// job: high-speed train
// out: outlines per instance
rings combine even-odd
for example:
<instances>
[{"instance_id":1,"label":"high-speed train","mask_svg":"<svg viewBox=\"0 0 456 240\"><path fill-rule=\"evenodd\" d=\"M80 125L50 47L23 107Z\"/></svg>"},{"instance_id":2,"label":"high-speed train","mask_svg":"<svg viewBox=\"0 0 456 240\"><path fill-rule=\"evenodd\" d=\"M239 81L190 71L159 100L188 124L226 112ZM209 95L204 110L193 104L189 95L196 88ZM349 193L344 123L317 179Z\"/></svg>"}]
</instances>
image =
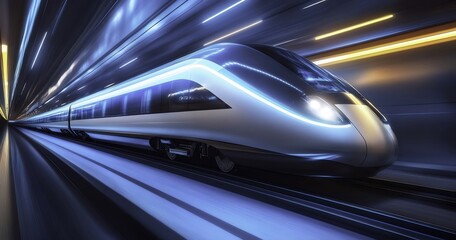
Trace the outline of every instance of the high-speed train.
<instances>
[{"instance_id":1,"label":"high-speed train","mask_svg":"<svg viewBox=\"0 0 456 240\"><path fill-rule=\"evenodd\" d=\"M107 141L164 151L171 160L179 156L213 159L221 171L229 172L237 165L247 166L297 174L323 176L371 176L394 161L396 146L396 138L385 117L366 99L348 83L289 50L262 45L245 45L224 43L210 46L139 76L54 110L19 121L25 126L87 138Z\"/></svg>"}]
</instances>

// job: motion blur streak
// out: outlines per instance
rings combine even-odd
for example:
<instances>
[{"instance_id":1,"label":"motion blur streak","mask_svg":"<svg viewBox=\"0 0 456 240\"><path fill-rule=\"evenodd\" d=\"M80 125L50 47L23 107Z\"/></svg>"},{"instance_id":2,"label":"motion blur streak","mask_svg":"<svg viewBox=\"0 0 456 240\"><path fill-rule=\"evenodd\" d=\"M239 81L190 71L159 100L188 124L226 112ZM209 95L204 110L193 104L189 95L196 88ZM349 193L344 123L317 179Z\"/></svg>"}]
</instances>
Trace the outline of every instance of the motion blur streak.
<instances>
[{"instance_id":1,"label":"motion blur streak","mask_svg":"<svg viewBox=\"0 0 456 240\"><path fill-rule=\"evenodd\" d=\"M326 38L343 33L354 30L360 28L389 19L393 17L394 15L391 14L386 16L378 18L368 21L358 24L345 28L335 31L325 34L320 35L316 37L315 36L315 40L318 40Z\"/></svg>"},{"instance_id":2,"label":"motion blur streak","mask_svg":"<svg viewBox=\"0 0 456 240\"><path fill-rule=\"evenodd\" d=\"M13 210L15 207L11 197L15 194L11 188L10 162L9 151L9 143L8 130L6 127L6 131L2 131L3 133L1 146L0 165L0 239L14 239L14 234L12 230L14 221L13 218Z\"/></svg>"},{"instance_id":3,"label":"motion blur streak","mask_svg":"<svg viewBox=\"0 0 456 240\"><path fill-rule=\"evenodd\" d=\"M186 239L279 239L285 237L289 239L302 239L305 231L308 238L335 239L364 238L354 233L302 215L261 202L168 172L158 169L127 159L82 145L33 131L21 129L23 133L56 155L79 172L92 177L105 185L109 190L117 193Z\"/></svg>"},{"instance_id":4,"label":"motion blur streak","mask_svg":"<svg viewBox=\"0 0 456 240\"><path fill-rule=\"evenodd\" d=\"M203 46L207 46L208 45L216 42L226 38L243 31L256 25L262 22L264 20L260 20L258 21L241 28L234 31L225 35L208 42L203 45Z\"/></svg>"},{"instance_id":5,"label":"motion blur streak","mask_svg":"<svg viewBox=\"0 0 456 240\"><path fill-rule=\"evenodd\" d=\"M317 65L323 66L361 59L385 54L397 52L430 45L451 41L456 40L456 28L446 30L435 33L419 36L389 43L365 49L363 49L334 56L313 61Z\"/></svg>"},{"instance_id":6,"label":"motion blur streak","mask_svg":"<svg viewBox=\"0 0 456 240\"><path fill-rule=\"evenodd\" d=\"M42 40L40 44L37 52L34 59L32 64L31 68L32 70L40 53L44 42L47 36L47 32L45 32L45 33Z\"/></svg>"},{"instance_id":7,"label":"motion blur streak","mask_svg":"<svg viewBox=\"0 0 456 240\"><path fill-rule=\"evenodd\" d=\"M0 114L6 121L7 119L1 107L0 108Z\"/></svg>"},{"instance_id":8,"label":"motion blur streak","mask_svg":"<svg viewBox=\"0 0 456 240\"><path fill-rule=\"evenodd\" d=\"M203 21L202 23L205 23L211 20L227 11L233 8L241 3L245 1L246 0L241 0L232 5L226 8L214 15Z\"/></svg>"},{"instance_id":9,"label":"motion blur streak","mask_svg":"<svg viewBox=\"0 0 456 240\"><path fill-rule=\"evenodd\" d=\"M322 0L317 2L316 2L312 4L308 5L304 7L303 6L303 10L314 6L324 2L327 0Z\"/></svg>"},{"instance_id":10,"label":"motion blur streak","mask_svg":"<svg viewBox=\"0 0 456 240\"><path fill-rule=\"evenodd\" d=\"M70 182L68 177L56 169L56 165L38 151L35 147L13 128L7 128L2 153L9 152L9 164L2 163L1 168L11 173L0 175L2 185L8 176L11 189L9 195L3 195L5 190L1 190L1 198L5 196L10 197L11 201L15 201L15 206L8 206L13 210L17 220L11 218L10 222L13 226L1 223L2 227L9 227L12 234L20 235L20 237L8 237L0 239L120 239L118 232L101 219L98 210L87 203L87 196L83 196L80 189L76 189L74 182ZM0 233L0 237L6 233Z\"/></svg>"},{"instance_id":11,"label":"motion blur streak","mask_svg":"<svg viewBox=\"0 0 456 240\"><path fill-rule=\"evenodd\" d=\"M137 57L131 60L119 67L119 69L124 67L137 60L138 58Z\"/></svg>"},{"instance_id":12,"label":"motion blur streak","mask_svg":"<svg viewBox=\"0 0 456 240\"><path fill-rule=\"evenodd\" d=\"M25 55L26 47L28 44L34 24L39 7L41 3L41 0L34 0L29 4L29 8L26 21L25 20L24 33L22 36L22 38L19 50L19 58L17 62L12 91L11 99L15 98L14 97L16 86L19 76L20 71L22 67L23 61Z\"/></svg>"},{"instance_id":13,"label":"motion blur streak","mask_svg":"<svg viewBox=\"0 0 456 240\"><path fill-rule=\"evenodd\" d=\"M3 44L1 45L2 61L2 70L4 97L4 104L5 110L4 114L5 119L8 119L9 92L8 91L9 87L8 86L8 46Z\"/></svg>"}]
</instances>

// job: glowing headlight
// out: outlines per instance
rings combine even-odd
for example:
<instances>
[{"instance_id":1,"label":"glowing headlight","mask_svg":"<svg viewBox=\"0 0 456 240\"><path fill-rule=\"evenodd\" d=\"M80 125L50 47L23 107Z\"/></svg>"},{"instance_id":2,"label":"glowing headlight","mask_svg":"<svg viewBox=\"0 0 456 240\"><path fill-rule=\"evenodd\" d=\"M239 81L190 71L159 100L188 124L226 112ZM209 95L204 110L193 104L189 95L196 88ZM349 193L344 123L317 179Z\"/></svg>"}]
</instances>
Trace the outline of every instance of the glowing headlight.
<instances>
[{"instance_id":1,"label":"glowing headlight","mask_svg":"<svg viewBox=\"0 0 456 240\"><path fill-rule=\"evenodd\" d=\"M339 113L334 107L319 97L313 96L309 96L307 99L307 107L312 114L319 119L324 121L324 122L336 124L346 123L345 119Z\"/></svg>"}]
</instances>

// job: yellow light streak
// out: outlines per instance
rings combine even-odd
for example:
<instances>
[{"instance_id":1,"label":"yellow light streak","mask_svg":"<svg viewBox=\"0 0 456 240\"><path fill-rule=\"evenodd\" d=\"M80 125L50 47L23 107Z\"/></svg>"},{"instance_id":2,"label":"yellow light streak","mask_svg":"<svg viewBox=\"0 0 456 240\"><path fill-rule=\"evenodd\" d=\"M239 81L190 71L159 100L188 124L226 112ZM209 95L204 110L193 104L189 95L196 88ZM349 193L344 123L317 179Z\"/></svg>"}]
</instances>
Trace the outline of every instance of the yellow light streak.
<instances>
[{"instance_id":1,"label":"yellow light streak","mask_svg":"<svg viewBox=\"0 0 456 240\"><path fill-rule=\"evenodd\" d=\"M8 51L8 46L3 44L2 44L1 48L2 56L2 62L3 82L4 98L4 102L5 112L1 115L7 120L8 120L7 115L8 117L9 104L8 87L8 65L7 61Z\"/></svg>"},{"instance_id":2,"label":"yellow light streak","mask_svg":"<svg viewBox=\"0 0 456 240\"><path fill-rule=\"evenodd\" d=\"M357 50L345 53L340 54L335 56L313 60L315 64L322 66L330 65L338 63L351 61L370 57L392 53L411 49L435 44L449 41L456 40L456 28L449 29L433 33L410 38L376 46L364 49Z\"/></svg>"},{"instance_id":3,"label":"yellow light streak","mask_svg":"<svg viewBox=\"0 0 456 240\"><path fill-rule=\"evenodd\" d=\"M2 108L0 108L0 115L6 120L7 120L3 112Z\"/></svg>"},{"instance_id":4,"label":"yellow light streak","mask_svg":"<svg viewBox=\"0 0 456 240\"><path fill-rule=\"evenodd\" d=\"M254 26L262 22L264 20L260 20L251 24L236 30L230 33L213 40L206 43L202 46L206 46L213 43L221 40L228 37L238 33Z\"/></svg>"},{"instance_id":5,"label":"yellow light streak","mask_svg":"<svg viewBox=\"0 0 456 240\"><path fill-rule=\"evenodd\" d=\"M360 28L376 23L389 19L394 17L393 13L385 16L368 21L358 24L348 27L335 31L326 34L320 35L315 37L315 40L318 40L326 38L343 33L354 30Z\"/></svg>"}]
</instances>

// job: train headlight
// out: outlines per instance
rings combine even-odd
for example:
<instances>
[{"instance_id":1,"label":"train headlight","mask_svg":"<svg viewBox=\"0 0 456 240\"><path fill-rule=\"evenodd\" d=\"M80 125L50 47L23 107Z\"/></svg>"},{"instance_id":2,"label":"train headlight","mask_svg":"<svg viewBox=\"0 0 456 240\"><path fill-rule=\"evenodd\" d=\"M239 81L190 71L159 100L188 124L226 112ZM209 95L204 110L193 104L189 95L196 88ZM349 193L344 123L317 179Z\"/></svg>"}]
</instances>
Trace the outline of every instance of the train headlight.
<instances>
[{"instance_id":1,"label":"train headlight","mask_svg":"<svg viewBox=\"0 0 456 240\"><path fill-rule=\"evenodd\" d=\"M324 122L330 123L333 124L346 124L347 122L345 118L336 110L334 106L328 103L321 98L319 97L314 96L310 96L306 99L307 103L307 107L310 112L316 117Z\"/></svg>"}]
</instances>

